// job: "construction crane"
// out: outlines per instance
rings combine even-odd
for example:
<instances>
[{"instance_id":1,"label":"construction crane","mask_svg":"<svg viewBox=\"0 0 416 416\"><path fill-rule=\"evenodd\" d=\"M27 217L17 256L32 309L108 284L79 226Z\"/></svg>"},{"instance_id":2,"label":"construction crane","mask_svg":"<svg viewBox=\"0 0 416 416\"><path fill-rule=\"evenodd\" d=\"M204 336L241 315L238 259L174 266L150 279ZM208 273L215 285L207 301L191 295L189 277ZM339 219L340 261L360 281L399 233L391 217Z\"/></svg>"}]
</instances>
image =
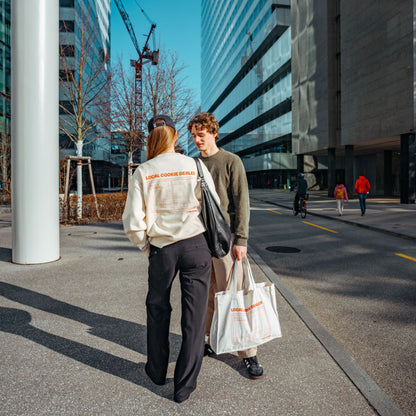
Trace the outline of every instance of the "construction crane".
<instances>
[{"instance_id":1,"label":"construction crane","mask_svg":"<svg viewBox=\"0 0 416 416\"><path fill-rule=\"evenodd\" d=\"M132 25L129 17L121 0L114 0L135 48L138 54L138 59L130 61L131 66L135 67L135 108L138 108L140 120L142 124L143 116L143 105L142 96L143 86L142 70L144 63L150 62L154 65L158 65L159 59L159 50L156 50L151 51L148 46L148 41L153 33L153 43L154 41L154 32L157 25L153 22L152 22L144 11L136 1L142 12L150 23L151 27L142 50L140 48ZM153 45L154 49L155 49L155 45Z\"/></svg>"}]
</instances>

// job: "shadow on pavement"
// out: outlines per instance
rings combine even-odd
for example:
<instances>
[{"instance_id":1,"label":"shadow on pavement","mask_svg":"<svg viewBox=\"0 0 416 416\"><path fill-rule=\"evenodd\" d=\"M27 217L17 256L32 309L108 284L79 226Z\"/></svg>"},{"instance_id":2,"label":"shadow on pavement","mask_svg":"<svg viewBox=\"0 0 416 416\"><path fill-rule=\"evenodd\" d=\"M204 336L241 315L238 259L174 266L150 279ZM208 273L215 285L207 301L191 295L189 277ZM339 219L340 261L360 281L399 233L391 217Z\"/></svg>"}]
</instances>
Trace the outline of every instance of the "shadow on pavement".
<instances>
[{"instance_id":1,"label":"shadow on pavement","mask_svg":"<svg viewBox=\"0 0 416 416\"><path fill-rule=\"evenodd\" d=\"M163 397L173 399L172 392L169 386L169 379L165 386L156 386L146 376L144 370L144 363L136 363L88 346L72 340L46 332L31 325L31 313L20 309L0 307L0 330L6 332L21 336L84 364L142 386ZM0 294L13 301L50 313L74 320L90 326L89 333L96 336L118 344L146 356L146 326L127 321L91 312L76 306L57 300L45 295L0 281ZM170 362L175 361L181 344L181 336L170 333L171 353Z\"/></svg>"},{"instance_id":2,"label":"shadow on pavement","mask_svg":"<svg viewBox=\"0 0 416 416\"><path fill-rule=\"evenodd\" d=\"M214 359L223 363L227 365L238 373L243 377L247 379L251 380L241 358L236 355L229 353L224 353L226 354L214 355L209 355L209 358Z\"/></svg>"},{"instance_id":3,"label":"shadow on pavement","mask_svg":"<svg viewBox=\"0 0 416 416\"><path fill-rule=\"evenodd\" d=\"M0 247L0 262L11 262L12 260L12 249L8 248Z\"/></svg>"}]
</instances>

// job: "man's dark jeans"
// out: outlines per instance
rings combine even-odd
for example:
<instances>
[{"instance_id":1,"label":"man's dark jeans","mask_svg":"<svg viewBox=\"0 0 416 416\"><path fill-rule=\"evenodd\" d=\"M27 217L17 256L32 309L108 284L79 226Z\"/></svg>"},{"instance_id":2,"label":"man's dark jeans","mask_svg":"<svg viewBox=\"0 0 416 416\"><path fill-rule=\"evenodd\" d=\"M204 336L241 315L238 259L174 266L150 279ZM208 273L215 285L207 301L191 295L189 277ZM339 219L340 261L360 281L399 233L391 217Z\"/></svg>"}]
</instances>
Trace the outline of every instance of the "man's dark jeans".
<instances>
[{"instance_id":1,"label":"man's dark jeans","mask_svg":"<svg viewBox=\"0 0 416 416\"><path fill-rule=\"evenodd\" d=\"M299 202L300 198L304 199L305 198L305 194L302 194L296 193L295 197L294 202L295 211L298 212L299 212Z\"/></svg>"},{"instance_id":2,"label":"man's dark jeans","mask_svg":"<svg viewBox=\"0 0 416 416\"><path fill-rule=\"evenodd\" d=\"M358 194L359 198L360 206L362 215L364 215L366 210L366 201L367 193L360 193Z\"/></svg>"}]
</instances>

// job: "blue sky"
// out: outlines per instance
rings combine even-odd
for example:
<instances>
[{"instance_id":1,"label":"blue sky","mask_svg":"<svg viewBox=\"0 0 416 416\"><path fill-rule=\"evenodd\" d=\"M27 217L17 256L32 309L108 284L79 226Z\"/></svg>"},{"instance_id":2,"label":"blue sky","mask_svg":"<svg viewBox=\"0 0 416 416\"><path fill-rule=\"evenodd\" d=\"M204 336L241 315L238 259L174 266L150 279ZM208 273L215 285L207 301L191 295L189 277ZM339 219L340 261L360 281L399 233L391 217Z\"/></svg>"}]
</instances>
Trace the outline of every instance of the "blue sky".
<instances>
[{"instance_id":1,"label":"blue sky","mask_svg":"<svg viewBox=\"0 0 416 416\"><path fill-rule=\"evenodd\" d=\"M167 50L177 51L180 63L183 63L186 67L183 73L187 78L188 87L194 89L196 96L196 102L200 102L200 13L200 0L122 0L135 32L140 49L142 49L151 25L142 12L142 7L150 19L156 23L156 48L159 43ZM123 61L129 66L130 59L137 59L137 54L120 14L113 0L111 0L111 53L113 58L123 57ZM154 47L151 40L150 48Z\"/></svg>"}]
</instances>

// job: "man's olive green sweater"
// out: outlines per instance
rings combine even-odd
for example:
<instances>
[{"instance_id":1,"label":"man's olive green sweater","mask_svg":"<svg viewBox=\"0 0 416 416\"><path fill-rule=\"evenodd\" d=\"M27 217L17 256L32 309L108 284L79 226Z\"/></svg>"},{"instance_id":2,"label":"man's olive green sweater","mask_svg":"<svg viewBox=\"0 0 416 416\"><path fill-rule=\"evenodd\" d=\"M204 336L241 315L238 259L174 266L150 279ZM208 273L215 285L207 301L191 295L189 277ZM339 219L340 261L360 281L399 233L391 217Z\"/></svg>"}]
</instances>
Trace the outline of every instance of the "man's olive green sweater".
<instances>
[{"instance_id":1,"label":"man's olive green sweater","mask_svg":"<svg viewBox=\"0 0 416 416\"><path fill-rule=\"evenodd\" d=\"M219 148L219 151L213 155L208 157L199 156L208 169L212 177L221 202L221 208L229 223L231 230L235 235L234 244L243 246L247 246L249 226L249 218L250 212L248 187L245 169L239 156Z\"/></svg>"}]
</instances>

